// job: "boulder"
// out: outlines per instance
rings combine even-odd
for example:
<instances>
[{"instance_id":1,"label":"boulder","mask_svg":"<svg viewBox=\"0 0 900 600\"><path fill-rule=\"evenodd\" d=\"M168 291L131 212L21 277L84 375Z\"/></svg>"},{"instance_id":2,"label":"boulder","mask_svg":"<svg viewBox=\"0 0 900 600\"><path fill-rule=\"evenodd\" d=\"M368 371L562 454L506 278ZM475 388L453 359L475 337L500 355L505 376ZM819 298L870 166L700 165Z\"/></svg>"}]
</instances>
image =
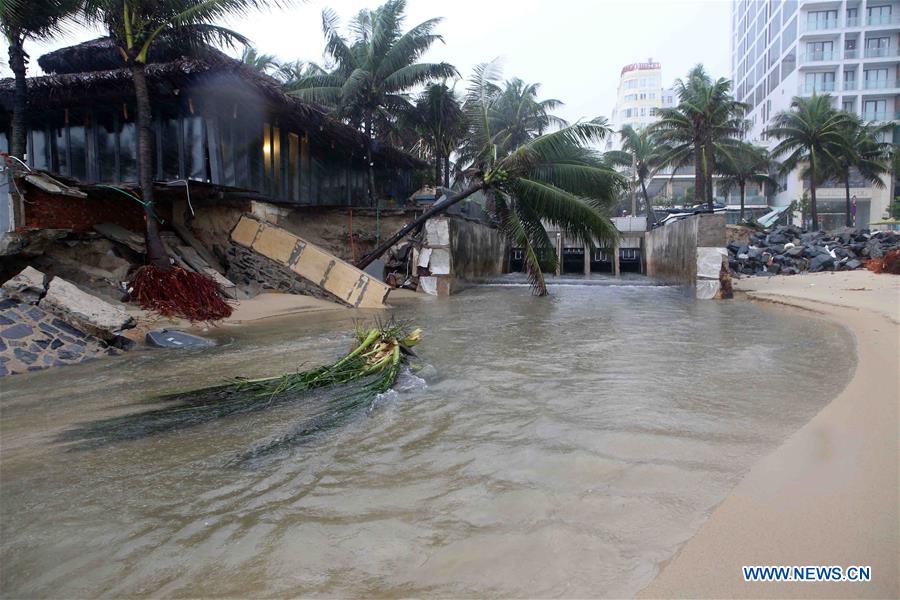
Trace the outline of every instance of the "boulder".
<instances>
[{"instance_id":1,"label":"boulder","mask_svg":"<svg viewBox=\"0 0 900 600\"><path fill-rule=\"evenodd\" d=\"M6 296L27 304L37 304L46 291L46 277L44 273L29 266L18 274L5 282L1 287Z\"/></svg>"},{"instance_id":2,"label":"boulder","mask_svg":"<svg viewBox=\"0 0 900 600\"><path fill-rule=\"evenodd\" d=\"M134 320L126 311L83 291L71 283L55 276L48 285L46 294L40 303L40 307L55 314L64 321L85 332L105 340L114 340L120 330L134 327Z\"/></svg>"},{"instance_id":3,"label":"boulder","mask_svg":"<svg viewBox=\"0 0 900 600\"><path fill-rule=\"evenodd\" d=\"M830 254L825 253L816 255L810 262L809 271L812 272L818 272L834 265L834 258Z\"/></svg>"}]
</instances>

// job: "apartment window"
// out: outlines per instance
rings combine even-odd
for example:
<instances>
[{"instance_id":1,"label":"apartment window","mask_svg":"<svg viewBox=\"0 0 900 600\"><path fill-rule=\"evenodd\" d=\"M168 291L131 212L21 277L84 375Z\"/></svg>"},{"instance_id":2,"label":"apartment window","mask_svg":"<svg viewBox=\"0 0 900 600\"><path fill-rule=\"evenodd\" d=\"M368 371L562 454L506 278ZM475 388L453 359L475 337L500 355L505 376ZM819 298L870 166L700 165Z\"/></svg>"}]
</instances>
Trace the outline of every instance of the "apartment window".
<instances>
[{"instance_id":1,"label":"apartment window","mask_svg":"<svg viewBox=\"0 0 900 600\"><path fill-rule=\"evenodd\" d=\"M791 16L795 13L798 7L798 0L787 0L784 4L782 16L782 24L786 23Z\"/></svg>"},{"instance_id":2,"label":"apartment window","mask_svg":"<svg viewBox=\"0 0 900 600\"><path fill-rule=\"evenodd\" d=\"M783 43L782 41L783 47L792 44L797 38L797 19L795 18L790 21L790 22L785 28L782 35Z\"/></svg>"},{"instance_id":3,"label":"apartment window","mask_svg":"<svg viewBox=\"0 0 900 600\"><path fill-rule=\"evenodd\" d=\"M796 58L793 51L791 51L782 59L781 66L781 75L782 81L791 73L793 72L796 67Z\"/></svg>"},{"instance_id":4,"label":"apartment window","mask_svg":"<svg viewBox=\"0 0 900 600\"><path fill-rule=\"evenodd\" d=\"M844 90L856 90L856 70L855 68L851 70L846 70L843 72Z\"/></svg>"},{"instance_id":5,"label":"apartment window","mask_svg":"<svg viewBox=\"0 0 900 600\"><path fill-rule=\"evenodd\" d=\"M807 30L817 30L837 27L837 10L825 10L823 11L812 11L807 14Z\"/></svg>"},{"instance_id":6,"label":"apartment window","mask_svg":"<svg viewBox=\"0 0 900 600\"><path fill-rule=\"evenodd\" d=\"M807 42L807 60L812 61L831 60L833 57L833 41L820 41L818 42Z\"/></svg>"},{"instance_id":7,"label":"apartment window","mask_svg":"<svg viewBox=\"0 0 900 600\"><path fill-rule=\"evenodd\" d=\"M857 7L856 7L846 9L846 26L851 27L855 27L859 25L859 16Z\"/></svg>"},{"instance_id":8,"label":"apartment window","mask_svg":"<svg viewBox=\"0 0 900 600\"><path fill-rule=\"evenodd\" d=\"M878 25L889 24L891 21L891 11L892 7L889 5L883 5L881 6L872 6L867 8L867 20L869 25Z\"/></svg>"},{"instance_id":9,"label":"apartment window","mask_svg":"<svg viewBox=\"0 0 900 600\"><path fill-rule=\"evenodd\" d=\"M883 99L879 100L866 100L863 104L863 118L867 120L875 120L879 121L886 120L887 114L887 101Z\"/></svg>"},{"instance_id":10,"label":"apartment window","mask_svg":"<svg viewBox=\"0 0 900 600\"><path fill-rule=\"evenodd\" d=\"M890 37L876 37L874 38L867 38L866 42L865 57L884 57L889 55Z\"/></svg>"},{"instance_id":11,"label":"apartment window","mask_svg":"<svg viewBox=\"0 0 900 600\"><path fill-rule=\"evenodd\" d=\"M855 100L844 100L842 104L842 110L846 112L853 113L855 110Z\"/></svg>"},{"instance_id":12,"label":"apartment window","mask_svg":"<svg viewBox=\"0 0 900 600\"><path fill-rule=\"evenodd\" d=\"M817 72L815 73L807 73L805 77L805 91L808 93L816 92L817 93L834 91L835 73L833 72Z\"/></svg>"},{"instance_id":13,"label":"apartment window","mask_svg":"<svg viewBox=\"0 0 900 600\"><path fill-rule=\"evenodd\" d=\"M778 58L780 57L781 51L780 43L777 37L774 42L770 47L768 52L767 65L767 69L773 65L777 64Z\"/></svg>"},{"instance_id":14,"label":"apartment window","mask_svg":"<svg viewBox=\"0 0 900 600\"><path fill-rule=\"evenodd\" d=\"M888 68L882 68L880 69L866 69L864 72L864 81L865 89L882 89L888 87Z\"/></svg>"}]
</instances>

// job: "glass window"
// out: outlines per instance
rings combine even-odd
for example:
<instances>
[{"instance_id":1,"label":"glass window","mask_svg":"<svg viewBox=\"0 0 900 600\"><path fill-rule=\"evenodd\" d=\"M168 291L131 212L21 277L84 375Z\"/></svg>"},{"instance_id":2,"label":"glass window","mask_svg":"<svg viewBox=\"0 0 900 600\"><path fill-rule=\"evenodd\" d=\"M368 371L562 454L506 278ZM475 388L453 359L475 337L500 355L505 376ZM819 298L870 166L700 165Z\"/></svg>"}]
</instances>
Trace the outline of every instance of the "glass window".
<instances>
[{"instance_id":1,"label":"glass window","mask_svg":"<svg viewBox=\"0 0 900 600\"><path fill-rule=\"evenodd\" d=\"M160 122L160 138L157 143L160 145L162 179L167 180L176 180L181 178L179 163L179 144L178 140L179 130L179 124L177 119L165 119Z\"/></svg>"},{"instance_id":2,"label":"glass window","mask_svg":"<svg viewBox=\"0 0 900 600\"><path fill-rule=\"evenodd\" d=\"M71 162L69 175L79 180L86 181L89 179L87 167L86 150L87 152L86 133L85 125L75 124L77 125L70 124L69 129L69 136L70 154Z\"/></svg>"},{"instance_id":3,"label":"glass window","mask_svg":"<svg viewBox=\"0 0 900 600\"><path fill-rule=\"evenodd\" d=\"M136 125L132 122L121 124L119 134L119 154L120 176L120 181L135 182L138 180L137 166L138 161L137 150L137 137Z\"/></svg>"},{"instance_id":4,"label":"glass window","mask_svg":"<svg viewBox=\"0 0 900 600\"><path fill-rule=\"evenodd\" d=\"M43 130L38 129L28 132L30 133L28 142L29 148L27 149L30 166L35 169L52 170L52 164L50 156L50 145L48 142L47 133Z\"/></svg>"},{"instance_id":5,"label":"glass window","mask_svg":"<svg viewBox=\"0 0 900 600\"><path fill-rule=\"evenodd\" d=\"M116 143L117 133L114 113L98 113L96 129L97 147L97 156L99 163L99 180L105 182L116 182L118 178L116 160Z\"/></svg>"},{"instance_id":6,"label":"glass window","mask_svg":"<svg viewBox=\"0 0 900 600\"><path fill-rule=\"evenodd\" d=\"M183 119L185 158L185 165L188 179L208 181L206 149L206 138L202 118L198 116L188 116Z\"/></svg>"},{"instance_id":7,"label":"glass window","mask_svg":"<svg viewBox=\"0 0 900 600\"><path fill-rule=\"evenodd\" d=\"M299 164L300 160L300 143L299 136L294 133L289 133L288 138L289 153L288 160L289 196L290 200L296 202L300 202L300 177L301 173Z\"/></svg>"}]
</instances>

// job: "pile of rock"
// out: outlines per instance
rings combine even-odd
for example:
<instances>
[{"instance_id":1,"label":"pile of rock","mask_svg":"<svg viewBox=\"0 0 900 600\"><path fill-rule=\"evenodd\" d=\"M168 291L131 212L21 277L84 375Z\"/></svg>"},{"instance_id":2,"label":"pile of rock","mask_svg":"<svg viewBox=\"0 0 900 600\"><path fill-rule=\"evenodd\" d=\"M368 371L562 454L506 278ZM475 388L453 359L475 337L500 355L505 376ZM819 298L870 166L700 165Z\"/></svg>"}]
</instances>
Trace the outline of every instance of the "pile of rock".
<instances>
[{"instance_id":1,"label":"pile of rock","mask_svg":"<svg viewBox=\"0 0 900 600\"><path fill-rule=\"evenodd\" d=\"M752 234L745 245L735 241L728 242L729 266L733 273L744 275L790 275L805 272L852 270L862 268L868 259L881 257L889 251L900 248L900 235L894 232L872 232L847 228L831 232L805 232L794 226L778 226L770 231Z\"/></svg>"},{"instance_id":2,"label":"pile of rock","mask_svg":"<svg viewBox=\"0 0 900 600\"><path fill-rule=\"evenodd\" d=\"M38 270L29 267L3 284L0 290L0 376L81 362L96 357L117 353L120 349L130 347L131 342L119 335L122 330L134 326L134 319L125 311L83 291L66 280L56 277L47 282L47 277Z\"/></svg>"}]
</instances>

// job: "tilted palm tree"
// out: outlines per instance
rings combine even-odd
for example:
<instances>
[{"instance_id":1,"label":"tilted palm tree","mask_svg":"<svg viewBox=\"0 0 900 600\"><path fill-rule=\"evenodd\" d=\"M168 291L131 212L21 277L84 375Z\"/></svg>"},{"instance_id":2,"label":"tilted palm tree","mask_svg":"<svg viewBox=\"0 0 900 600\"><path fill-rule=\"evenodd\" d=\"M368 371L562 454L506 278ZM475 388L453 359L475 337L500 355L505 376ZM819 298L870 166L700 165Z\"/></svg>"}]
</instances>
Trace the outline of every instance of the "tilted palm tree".
<instances>
[{"instance_id":1,"label":"tilted palm tree","mask_svg":"<svg viewBox=\"0 0 900 600\"><path fill-rule=\"evenodd\" d=\"M609 151L604 154L604 159L611 164L626 168L631 173L633 184L640 187L644 200L646 212L648 229L654 225L655 219L647 189L647 182L666 164L665 159L670 153L669 147L658 142L647 129L637 131L629 125L625 125L621 129L622 150L614 151Z\"/></svg>"},{"instance_id":2,"label":"tilted palm tree","mask_svg":"<svg viewBox=\"0 0 900 600\"><path fill-rule=\"evenodd\" d=\"M254 48L249 46L245 46L242 52L240 61L261 73L272 75L281 71L282 66L274 55L268 54L261 54Z\"/></svg>"},{"instance_id":3,"label":"tilted palm tree","mask_svg":"<svg viewBox=\"0 0 900 600\"><path fill-rule=\"evenodd\" d=\"M802 164L806 165L804 172L808 175L810 184L810 208L813 230L818 230L818 219L816 189L829 165L838 164L839 160L834 154L841 146L844 131L850 119L850 114L833 108L831 95L813 95L809 97L794 97L790 110L778 112L772 119L773 125L767 130L767 134L781 140L772 150L772 156L782 160L781 172L789 172Z\"/></svg>"},{"instance_id":4,"label":"tilted palm tree","mask_svg":"<svg viewBox=\"0 0 900 600\"><path fill-rule=\"evenodd\" d=\"M9 66L14 75L15 83L9 153L23 160L26 152L27 68L28 57L24 49L24 44L27 39L43 39L59 32L64 22L78 10L80 2L76 0L0 0L0 27L8 45L9 59Z\"/></svg>"},{"instance_id":5,"label":"tilted palm tree","mask_svg":"<svg viewBox=\"0 0 900 600\"><path fill-rule=\"evenodd\" d=\"M497 101L496 68L492 63L476 67L464 106L469 124L469 148L480 147L462 173L466 182L445 201L438 203L402 228L361 261L358 266L364 267L433 216L439 214L476 193L481 192L491 200L487 203L501 232L510 242L523 250L525 267L535 295L547 295L547 288L542 269L555 266L556 260L545 224L557 227L566 236L593 247L595 241L611 246L619 234L606 214L625 184L624 179L601 160L588 145L600 143L610 131L604 119L576 123L527 140L517 147L503 150L498 144L491 117L493 103Z\"/></svg>"},{"instance_id":6,"label":"tilted palm tree","mask_svg":"<svg viewBox=\"0 0 900 600\"><path fill-rule=\"evenodd\" d=\"M658 109L659 120L650 127L658 142L668 145L670 149L665 161L675 169L693 164L695 175L695 197L698 202L706 201L711 211L714 203L713 180L717 153L728 146L736 144L747 127L744 115L748 107L731 96L731 82L723 78L713 81L705 71L702 65L698 65L689 72L685 80L677 80L675 86L679 100L678 107Z\"/></svg>"},{"instance_id":7,"label":"tilted palm tree","mask_svg":"<svg viewBox=\"0 0 900 600\"><path fill-rule=\"evenodd\" d=\"M746 186L751 183L756 184L762 188L766 185L778 186L778 182L768 174L773 167L773 163L765 148L759 147L746 142L742 142L737 145L724 150L718 157L717 171L722 176L719 182L723 193L727 196L733 188L738 188L740 196L739 222L743 222L745 217Z\"/></svg>"},{"instance_id":8,"label":"tilted palm tree","mask_svg":"<svg viewBox=\"0 0 900 600\"><path fill-rule=\"evenodd\" d=\"M453 90L444 83L431 83L416 99L412 110L401 116L401 125L416 132L416 141L412 149L424 158L433 160L435 184L450 187L450 155L457 150L466 133L466 122L462 107Z\"/></svg>"},{"instance_id":9,"label":"tilted palm tree","mask_svg":"<svg viewBox=\"0 0 900 600\"><path fill-rule=\"evenodd\" d=\"M167 269L171 266L152 211L154 200L152 164L153 160L152 113L146 71L149 54L156 44L168 43L187 48L201 46L217 42L231 45L238 42L245 45L249 42L238 33L215 24L216 20L249 8L257 8L265 5L267 0L84 0L84 11L89 21L105 26L123 57L123 64L130 69L135 89L138 138L138 175L142 198L147 213L146 226L147 259L149 263L159 268Z\"/></svg>"},{"instance_id":10,"label":"tilted palm tree","mask_svg":"<svg viewBox=\"0 0 900 600\"><path fill-rule=\"evenodd\" d=\"M842 129L838 145L830 155L831 160L824 165L823 172L844 184L845 194L845 223L848 228L853 226L851 203L850 182L851 176L855 174L868 184L877 188L884 188L883 176L890 175L891 169L890 162L891 144L877 141L879 133L887 132L893 129L893 125L882 126L868 125L857 115L850 113Z\"/></svg>"},{"instance_id":11,"label":"tilted palm tree","mask_svg":"<svg viewBox=\"0 0 900 600\"><path fill-rule=\"evenodd\" d=\"M351 39L346 38L339 33L337 16L329 10L323 11L323 26L326 42L325 53L334 64L334 69L325 74L315 74L298 81L290 93L332 107L338 116L363 130L367 139L368 185L369 201L374 203L375 185L372 152L375 138L386 138L400 114L411 108L406 94L415 87L459 75L454 67L447 63L419 63L419 59L435 42L443 40L434 30L442 19L430 19L402 32L406 0L389 0L376 10L362 10L351 23Z\"/></svg>"}]
</instances>

